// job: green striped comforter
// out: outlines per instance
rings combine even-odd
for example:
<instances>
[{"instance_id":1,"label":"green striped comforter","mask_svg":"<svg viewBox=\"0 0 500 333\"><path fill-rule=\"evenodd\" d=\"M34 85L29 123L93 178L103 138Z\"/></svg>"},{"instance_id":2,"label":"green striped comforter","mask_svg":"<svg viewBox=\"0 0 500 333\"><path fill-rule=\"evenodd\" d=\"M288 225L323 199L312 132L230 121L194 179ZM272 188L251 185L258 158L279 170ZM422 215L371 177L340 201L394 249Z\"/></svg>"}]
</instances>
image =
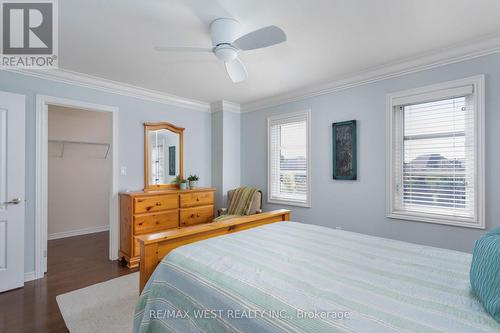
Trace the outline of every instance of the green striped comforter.
<instances>
[{"instance_id":1,"label":"green striped comforter","mask_svg":"<svg viewBox=\"0 0 500 333\"><path fill-rule=\"evenodd\" d=\"M500 332L500 325L488 315L470 291L468 276L471 258L470 254L418 245L317 226L291 222L276 223L191 244L177 249L164 258L150 279L137 304L134 321L134 332L356 332L385 333L389 332L452 333Z\"/></svg>"}]
</instances>

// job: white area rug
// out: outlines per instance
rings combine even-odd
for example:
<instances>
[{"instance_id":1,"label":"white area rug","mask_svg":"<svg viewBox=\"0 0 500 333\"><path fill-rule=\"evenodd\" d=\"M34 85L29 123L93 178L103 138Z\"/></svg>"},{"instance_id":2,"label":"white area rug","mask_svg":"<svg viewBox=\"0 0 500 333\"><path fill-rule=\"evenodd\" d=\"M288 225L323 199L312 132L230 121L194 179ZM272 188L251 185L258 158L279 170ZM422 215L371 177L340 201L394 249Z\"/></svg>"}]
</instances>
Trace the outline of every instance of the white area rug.
<instances>
[{"instance_id":1,"label":"white area rug","mask_svg":"<svg viewBox=\"0 0 500 333\"><path fill-rule=\"evenodd\" d=\"M134 273L60 295L56 297L57 302L67 327L71 333L87 333L91 332L122 333L132 332L134 308L139 295L139 272Z\"/></svg>"}]
</instances>

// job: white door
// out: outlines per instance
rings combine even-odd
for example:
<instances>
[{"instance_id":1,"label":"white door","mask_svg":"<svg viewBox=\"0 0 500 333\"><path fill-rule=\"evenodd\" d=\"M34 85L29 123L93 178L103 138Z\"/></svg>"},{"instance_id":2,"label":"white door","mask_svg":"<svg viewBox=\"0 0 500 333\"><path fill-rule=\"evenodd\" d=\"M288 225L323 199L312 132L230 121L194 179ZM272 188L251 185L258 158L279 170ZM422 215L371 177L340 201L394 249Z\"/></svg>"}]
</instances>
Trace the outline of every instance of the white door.
<instances>
[{"instance_id":1,"label":"white door","mask_svg":"<svg viewBox=\"0 0 500 333\"><path fill-rule=\"evenodd\" d=\"M25 186L25 96L0 91L0 292L15 288L22 287L24 283L24 244Z\"/></svg>"}]
</instances>

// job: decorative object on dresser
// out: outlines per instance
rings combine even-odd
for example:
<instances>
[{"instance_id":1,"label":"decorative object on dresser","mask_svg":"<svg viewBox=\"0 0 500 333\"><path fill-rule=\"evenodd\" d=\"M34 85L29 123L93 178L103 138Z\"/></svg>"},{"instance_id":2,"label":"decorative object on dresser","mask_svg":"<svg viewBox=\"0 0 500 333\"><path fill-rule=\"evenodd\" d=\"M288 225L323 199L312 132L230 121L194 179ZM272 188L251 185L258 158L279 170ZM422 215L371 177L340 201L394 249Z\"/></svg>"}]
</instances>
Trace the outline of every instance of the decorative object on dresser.
<instances>
[{"instance_id":1,"label":"decorative object on dresser","mask_svg":"<svg viewBox=\"0 0 500 333\"><path fill-rule=\"evenodd\" d=\"M189 188L190 188L188 180L184 179L178 175L172 180L171 184L175 184L179 189L180 190L185 190Z\"/></svg>"},{"instance_id":2,"label":"decorative object on dresser","mask_svg":"<svg viewBox=\"0 0 500 333\"><path fill-rule=\"evenodd\" d=\"M189 188L192 189L197 188L198 186L199 177L196 175L190 175L187 179L189 182Z\"/></svg>"},{"instance_id":3,"label":"decorative object on dresser","mask_svg":"<svg viewBox=\"0 0 500 333\"><path fill-rule=\"evenodd\" d=\"M188 184L189 184L187 180L183 179L181 181L180 179L179 188L181 190L187 190L189 188Z\"/></svg>"},{"instance_id":4,"label":"decorative object on dresser","mask_svg":"<svg viewBox=\"0 0 500 333\"><path fill-rule=\"evenodd\" d=\"M145 235L182 227L211 222L214 215L214 195L215 189L211 188L200 188L192 190L181 190L173 188L159 191L148 191L126 192L120 193L120 251L119 256L127 261L127 266L131 268L139 266L140 252L139 244L134 237L140 235Z\"/></svg>"}]
</instances>

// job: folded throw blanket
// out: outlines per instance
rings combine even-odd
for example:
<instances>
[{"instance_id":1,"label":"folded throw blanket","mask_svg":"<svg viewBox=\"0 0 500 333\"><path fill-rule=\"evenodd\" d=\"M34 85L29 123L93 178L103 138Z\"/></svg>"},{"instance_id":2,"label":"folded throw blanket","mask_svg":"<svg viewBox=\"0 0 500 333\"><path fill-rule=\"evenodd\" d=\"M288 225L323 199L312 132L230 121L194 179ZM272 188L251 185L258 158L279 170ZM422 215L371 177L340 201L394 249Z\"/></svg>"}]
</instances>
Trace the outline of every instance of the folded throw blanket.
<instances>
[{"instance_id":1,"label":"folded throw blanket","mask_svg":"<svg viewBox=\"0 0 500 333\"><path fill-rule=\"evenodd\" d=\"M237 216L248 215L250 206L252 202L253 197L256 192L260 191L259 189L252 187L242 187L235 189L230 203L230 204L226 213L213 220L218 221L223 220Z\"/></svg>"}]
</instances>

